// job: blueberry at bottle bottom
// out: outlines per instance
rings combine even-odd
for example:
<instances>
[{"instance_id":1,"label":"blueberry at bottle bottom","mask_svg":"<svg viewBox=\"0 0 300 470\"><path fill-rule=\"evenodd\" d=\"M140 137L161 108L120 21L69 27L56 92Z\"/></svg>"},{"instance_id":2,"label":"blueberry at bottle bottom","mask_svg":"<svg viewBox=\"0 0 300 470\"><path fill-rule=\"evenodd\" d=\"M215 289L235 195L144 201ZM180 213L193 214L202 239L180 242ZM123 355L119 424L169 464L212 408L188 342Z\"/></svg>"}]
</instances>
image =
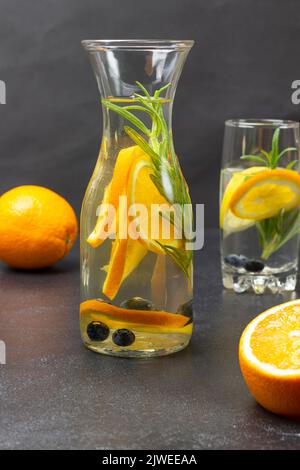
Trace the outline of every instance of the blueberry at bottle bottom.
<instances>
[{"instance_id":1,"label":"blueberry at bottle bottom","mask_svg":"<svg viewBox=\"0 0 300 470\"><path fill-rule=\"evenodd\" d=\"M80 310L80 325L82 338L85 346L95 352L108 355L127 357L148 357L168 355L183 349L188 345L192 332L192 306L191 301L186 303L178 313L154 310L143 310L143 308L127 308L115 306L98 299L83 301Z\"/></svg>"},{"instance_id":2,"label":"blueberry at bottle bottom","mask_svg":"<svg viewBox=\"0 0 300 470\"><path fill-rule=\"evenodd\" d=\"M124 347L115 345L108 338L108 341L100 346L98 343L87 340L86 341L83 333L82 336L84 344L88 349L101 354L122 357L147 357L164 356L178 352L185 348L189 343L191 335L183 334L175 334L143 333L135 331L135 335L136 341L135 345Z\"/></svg>"}]
</instances>

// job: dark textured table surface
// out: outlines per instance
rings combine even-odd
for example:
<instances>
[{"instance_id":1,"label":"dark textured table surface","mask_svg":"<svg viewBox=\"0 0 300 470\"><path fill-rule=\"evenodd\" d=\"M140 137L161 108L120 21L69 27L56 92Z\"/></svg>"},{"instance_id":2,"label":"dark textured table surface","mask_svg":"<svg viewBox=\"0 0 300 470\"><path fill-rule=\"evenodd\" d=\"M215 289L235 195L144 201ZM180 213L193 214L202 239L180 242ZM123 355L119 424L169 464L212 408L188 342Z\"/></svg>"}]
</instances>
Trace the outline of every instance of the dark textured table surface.
<instances>
[{"instance_id":1,"label":"dark textured table surface","mask_svg":"<svg viewBox=\"0 0 300 470\"><path fill-rule=\"evenodd\" d=\"M56 267L45 272L33 273L16 272L5 268L1 270L0 338L7 344L7 365L0 365L0 448L69 449L289 449L300 448L300 424L270 414L257 405L248 393L240 373L237 360L237 347L241 332L251 318L273 304L288 300L291 296L255 296L251 294L236 295L222 290L219 269L218 236L216 231L207 231L205 248L197 254L195 285L196 326L191 345L185 350L172 356L145 360L124 359L101 356L86 350L82 345L78 328L79 278L78 255L76 250Z\"/></svg>"}]
</instances>

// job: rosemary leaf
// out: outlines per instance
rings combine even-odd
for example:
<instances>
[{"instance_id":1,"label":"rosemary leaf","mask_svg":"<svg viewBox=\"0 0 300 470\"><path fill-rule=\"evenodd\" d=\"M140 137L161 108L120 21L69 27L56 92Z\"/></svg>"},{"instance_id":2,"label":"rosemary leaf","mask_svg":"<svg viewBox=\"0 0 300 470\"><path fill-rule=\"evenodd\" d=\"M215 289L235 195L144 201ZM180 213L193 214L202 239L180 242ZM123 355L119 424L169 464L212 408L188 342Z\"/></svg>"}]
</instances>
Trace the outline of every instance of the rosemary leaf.
<instances>
[{"instance_id":1,"label":"rosemary leaf","mask_svg":"<svg viewBox=\"0 0 300 470\"><path fill-rule=\"evenodd\" d=\"M169 83L167 84L161 88L155 91L154 96L154 98L159 98L159 96L171 86L171 83Z\"/></svg>"},{"instance_id":2,"label":"rosemary leaf","mask_svg":"<svg viewBox=\"0 0 300 470\"><path fill-rule=\"evenodd\" d=\"M280 128L276 128L273 134L272 143L271 156L272 168L276 168L278 159L279 140Z\"/></svg>"},{"instance_id":3,"label":"rosemary leaf","mask_svg":"<svg viewBox=\"0 0 300 470\"><path fill-rule=\"evenodd\" d=\"M272 158L271 154L266 151L263 149L262 149L259 151L263 154L267 161L268 162L267 167L272 168Z\"/></svg>"},{"instance_id":4,"label":"rosemary leaf","mask_svg":"<svg viewBox=\"0 0 300 470\"><path fill-rule=\"evenodd\" d=\"M277 158L277 161L279 161L279 159L287 153L289 152L296 151L297 151L297 148L293 147L289 147L285 149L281 152L279 154Z\"/></svg>"},{"instance_id":5,"label":"rosemary leaf","mask_svg":"<svg viewBox=\"0 0 300 470\"><path fill-rule=\"evenodd\" d=\"M102 99L102 103L106 106L105 107L117 113L137 127L143 133L148 136L150 135L150 131L149 130L141 120L127 110L105 99Z\"/></svg>"},{"instance_id":6,"label":"rosemary leaf","mask_svg":"<svg viewBox=\"0 0 300 470\"><path fill-rule=\"evenodd\" d=\"M146 141L146 140L141 137L140 134L133 129L128 126L124 126L124 129L128 136L140 147L152 158L155 160L159 159L159 157L150 146Z\"/></svg>"},{"instance_id":7,"label":"rosemary leaf","mask_svg":"<svg viewBox=\"0 0 300 470\"><path fill-rule=\"evenodd\" d=\"M297 162L298 164L298 159L296 159L292 161L285 167L288 169L292 169L296 164Z\"/></svg>"},{"instance_id":8,"label":"rosemary leaf","mask_svg":"<svg viewBox=\"0 0 300 470\"><path fill-rule=\"evenodd\" d=\"M152 98L151 97L149 93L145 87L138 81L134 82L137 84L148 98Z\"/></svg>"},{"instance_id":9,"label":"rosemary leaf","mask_svg":"<svg viewBox=\"0 0 300 470\"><path fill-rule=\"evenodd\" d=\"M267 162L266 159L258 155L244 155L240 157L243 160L247 160L255 162L262 163L263 163L265 166Z\"/></svg>"}]
</instances>

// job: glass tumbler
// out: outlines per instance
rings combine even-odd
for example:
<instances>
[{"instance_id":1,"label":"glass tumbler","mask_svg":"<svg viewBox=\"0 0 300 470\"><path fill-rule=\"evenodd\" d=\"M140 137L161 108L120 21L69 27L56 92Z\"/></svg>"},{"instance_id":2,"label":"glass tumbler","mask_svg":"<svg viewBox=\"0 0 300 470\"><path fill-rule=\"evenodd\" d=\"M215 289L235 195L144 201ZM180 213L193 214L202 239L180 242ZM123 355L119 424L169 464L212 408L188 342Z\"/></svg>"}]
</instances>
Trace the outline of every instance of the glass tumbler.
<instances>
[{"instance_id":1,"label":"glass tumbler","mask_svg":"<svg viewBox=\"0 0 300 470\"><path fill-rule=\"evenodd\" d=\"M267 292L275 293L295 290L297 277L300 219L299 135L299 123L287 120L248 119L226 120L220 183L220 216L222 277L224 287L239 293L250 291L260 294Z\"/></svg>"}]
</instances>

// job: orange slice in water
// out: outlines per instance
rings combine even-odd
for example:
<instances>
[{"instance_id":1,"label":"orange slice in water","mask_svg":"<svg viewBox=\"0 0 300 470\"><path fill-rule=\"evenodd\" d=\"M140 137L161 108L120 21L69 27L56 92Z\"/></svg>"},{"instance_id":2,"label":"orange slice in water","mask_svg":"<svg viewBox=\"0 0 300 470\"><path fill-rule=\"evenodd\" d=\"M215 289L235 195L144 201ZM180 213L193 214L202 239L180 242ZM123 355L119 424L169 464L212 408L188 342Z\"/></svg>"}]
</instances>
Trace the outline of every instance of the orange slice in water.
<instances>
[{"instance_id":1,"label":"orange slice in water","mask_svg":"<svg viewBox=\"0 0 300 470\"><path fill-rule=\"evenodd\" d=\"M133 146L121 150L118 154L111 182L106 187L101 205L99 214L96 225L93 231L89 236L87 240L90 245L94 247L100 246L107 237L109 236L110 232L105 230L107 223L107 212L106 205L111 204L117 212L119 205L119 200L120 196L125 195L127 190L128 177L132 163L137 158L144 155L144 152L137 146Z\"/></svg>"},{"instance_id":2,"label":"orange slice in water","mask_svg":"<svg viewBox=\"0 0 300 470\"><path fill-rule=\"evenodd\" d=\"M187 325L191 321L188 317L178 313L178 314L171 313L164 311L152 311L128 309L121 308L98 300L89 300L82 303L81 302L80 311L81 316L92 313L99 314L112 320L124 323L147 325L151 325L174 328L181 328Z\"/></svg>"},{"instance_id":3,"label":"orange slice in water","mask_svg":"<svg viewBox=\"0 0 300 470\"><path fill-rule=\"evenodd\" d=\"M139 158L136 158L132 165L128 183L128 198L133 208L136 207L137 214L136 225L139 230L141 243L144 243L148 250L152 251L159 254L166 254L161 246L166 245L178 248L182 247L182 240L174 238L174 226L170 223L170 232L163 236L163 218L156 213L152 208L160 206L167 218L172 210L171 206L163 195L159 191L153 182L151 178L153 174L153 169L151 165L151 159L146 153ZM140 205L145 208L145 212L140 213L138 208Z\"/></svg>"},{"instance_id":4,"label":"orange slice in water","mask_svg":"<svg viewBox=\"0 0 300 470\"><path fill-rule=\"evenodd\" d=\"M261 220L275 216L283 209L288 211L300 205L300 175L296 172L292 170L282 169L275 169L261 172L253 176L240 185L232 196L230 204L230 208L234 215L243 219L251 219L256 221Z\"/></svg>"},{"instance_id":5,"label":"orange slice in water","mask_svg":"<svg viewBox=\"0 0 300 470\"><path fill-rule=\"evenodd\" d=\"M248 219L243 219L238 217L234 215L230 209L230 206L232 197L238 188L248 179L258 173L265 171L265 167L259 166L255 166L242 170L234 172L229 182L226 187L222 200L220 207L220 228L224 230L227 233L231 233L241 231L246 229L250 227L255 224L255 221Z\"/></svg>"}]
</instances>

